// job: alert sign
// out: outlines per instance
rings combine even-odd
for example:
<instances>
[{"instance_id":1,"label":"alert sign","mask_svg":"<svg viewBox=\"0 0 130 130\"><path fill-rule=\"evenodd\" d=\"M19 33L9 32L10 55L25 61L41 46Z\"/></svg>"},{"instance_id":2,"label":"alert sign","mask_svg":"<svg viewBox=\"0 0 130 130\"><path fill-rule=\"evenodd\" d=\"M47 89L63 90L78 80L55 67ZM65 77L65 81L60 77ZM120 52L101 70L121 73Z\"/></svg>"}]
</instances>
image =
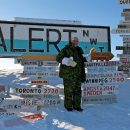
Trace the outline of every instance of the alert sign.
<instances>
[{"instance_id":1,"label":"alert sign","mask_svg":"<svg viewBox=\"0 0 130 130\"><path fill-rule=\"evenodd\" d=\"M83 48L84 53L88 54L90 49L93 47L99 52L103 51L104 52L109 52L111 51L110 38L110 27L106 26L93 26L85 25L79 24L81 25L65 24L57 24L51 23L53 24L45 23L28 22L8 21L0 21L0 57L12 57L19 56L23 54L58 54L61 50L66 44L70 43L72 37L76 37L75 36L79 38L79 46Z\"/></svg>"}]
</instances>

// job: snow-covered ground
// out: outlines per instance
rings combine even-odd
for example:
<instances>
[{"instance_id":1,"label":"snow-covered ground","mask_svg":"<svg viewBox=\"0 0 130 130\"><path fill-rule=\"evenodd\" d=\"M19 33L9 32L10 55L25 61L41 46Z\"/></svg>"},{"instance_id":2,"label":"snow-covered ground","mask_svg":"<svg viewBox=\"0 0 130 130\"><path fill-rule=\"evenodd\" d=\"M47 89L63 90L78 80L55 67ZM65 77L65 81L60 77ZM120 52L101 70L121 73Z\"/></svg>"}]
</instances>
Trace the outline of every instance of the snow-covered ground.
<instances>
[{"instance_id":1,"label":"snow-covered ground","mask_svg":"<svg viewBox=\"0 0 130 130\"><path fill-rule=\"evenodd\" d=\"M117 103L109 104L93 104L83 105L84 112L80 112L74 111L70 112L66 111L63 105L63 101L60 105L54 107L54 106L47 107L43 108L38 112L37 110L37 113L41 112L46 116L44 119L35 121L36 122L30 122L13 125L7 126L6 123L10 123L10 121L17 121L21 118L17 115L9 116L0 116L0 129L3 130L130 130L130 79L127 79L126 82L119 84L119 93L117 96ZM21 86L25 87L25 86L30 84L27 83L31 80L28 78L21 78L19 72L20 74L20 70L11 70L13 71L0 70L0 83L5 85L7 87L5 88L12 87ZM54 78L55 79L50 79L49 83L57 87L63 87L62 82L62 80L57 78L56 79Z\"/></svg>"}]
</instances>

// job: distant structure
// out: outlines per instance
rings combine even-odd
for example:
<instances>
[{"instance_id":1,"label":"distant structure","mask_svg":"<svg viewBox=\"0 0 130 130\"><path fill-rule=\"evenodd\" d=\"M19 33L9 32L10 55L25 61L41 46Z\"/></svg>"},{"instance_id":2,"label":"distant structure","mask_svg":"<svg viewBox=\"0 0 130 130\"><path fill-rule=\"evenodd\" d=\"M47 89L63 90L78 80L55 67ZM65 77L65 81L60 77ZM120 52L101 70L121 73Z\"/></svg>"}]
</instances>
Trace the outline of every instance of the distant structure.
<instances>
[{"instance_id":1,"label":"distant structure","mask_svg":"<svg viewBox=\"0 0 130 130\"><path fill-rule=\"evenodd\" d=\"M130 8L125 8L121 14L122 17L123 15L124 19L125 20L120 21L119 25L118 23L118 27L117 29L113 29L112 32L112 33L117 34L122 34L119 36L123 37L123 46L116 46L116 50L123 50L123 54L117 54L117 57L120 57L120 61L122 62L122 65L118 67L119 72L120 71L124 71L124 73L128 74L130 77ZM125 1L121 0L123 1L120 0L120 4L129 4L129 1L128 3L124 0Z\"/></svg>"},{"instance_id":2,"label":"distant structure","mask_svg":"<svg viewBox=\"0 0 130 130\"><path fill-rule=\"evenodd\" d=\"M34 18L30 18L18 17L14 17L13 21L19 22L23 22L36 23L44 23L53 24L51 23L56 24L68 24L71 25L69 24L76 25L82 25L81 21L68 20L64 20L50 19L44 19Z\"/></svg>"}]
</instances>

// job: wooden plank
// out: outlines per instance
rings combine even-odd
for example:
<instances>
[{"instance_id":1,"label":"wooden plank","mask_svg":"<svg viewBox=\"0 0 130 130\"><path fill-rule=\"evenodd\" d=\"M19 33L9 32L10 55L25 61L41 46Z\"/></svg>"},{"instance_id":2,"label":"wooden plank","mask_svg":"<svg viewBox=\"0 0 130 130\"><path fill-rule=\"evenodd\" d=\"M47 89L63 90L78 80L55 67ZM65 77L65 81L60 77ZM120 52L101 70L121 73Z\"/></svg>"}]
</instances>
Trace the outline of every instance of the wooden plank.
<instances>
[{"instance_id":1,"label":"wooden plank","mask_svg":"<svg viewBox=\"0 0 130 130\"><path fill-rule=\"evenodd\" d=\"M26 55L21 55L22 60L39 60L52 61L56 61L56 55L47 55L33 54L24 54Z\"/></svg>"},{"instance_id":2,"label":"wooden plank","mask_svg":"<svg viewBox=\"0 0 130 130\"><path fill-rule=\"evenodd\" d=\"M94 52L91 54L92 60L102 60L100 61L104 60L108 61L112 59L114 56L111 52Z\"/></svg>"}]
</instances>

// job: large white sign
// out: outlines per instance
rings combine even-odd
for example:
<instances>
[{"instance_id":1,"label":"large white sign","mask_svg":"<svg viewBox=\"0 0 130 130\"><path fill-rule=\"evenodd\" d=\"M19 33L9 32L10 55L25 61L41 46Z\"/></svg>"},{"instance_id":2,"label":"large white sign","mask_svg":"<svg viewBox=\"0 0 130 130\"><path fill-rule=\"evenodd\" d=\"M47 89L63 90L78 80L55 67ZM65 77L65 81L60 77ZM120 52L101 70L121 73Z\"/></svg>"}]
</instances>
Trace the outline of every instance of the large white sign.
<instances>
[{"instance_id":1,"label":"large white sign","mask_svg":"<svg viewBox=\"0 0 130 130\"><path fill-rule=\"evenodd\" d=\"M109 52L111 51L110 42L110 29L109 27L99 26L95 26L81 25L83 24L78 25L68 24L64 24L64 22L61 24L54 24L51 20L51 24L47 23L29 22L25 22L9 21L0 21L0 37L1 41L0 46L0 56L13 57L18 56L22 54L58 54L63 47L67 44L70 43L72 37L77 36L79 39L79 44L82 48L84 52L84 53L88 54L90 49L94 46L99 52L102 49L99 47L103 47L103 52ZM38 18L37 21L39 21Z\"/></svg>"}]
</instances>

